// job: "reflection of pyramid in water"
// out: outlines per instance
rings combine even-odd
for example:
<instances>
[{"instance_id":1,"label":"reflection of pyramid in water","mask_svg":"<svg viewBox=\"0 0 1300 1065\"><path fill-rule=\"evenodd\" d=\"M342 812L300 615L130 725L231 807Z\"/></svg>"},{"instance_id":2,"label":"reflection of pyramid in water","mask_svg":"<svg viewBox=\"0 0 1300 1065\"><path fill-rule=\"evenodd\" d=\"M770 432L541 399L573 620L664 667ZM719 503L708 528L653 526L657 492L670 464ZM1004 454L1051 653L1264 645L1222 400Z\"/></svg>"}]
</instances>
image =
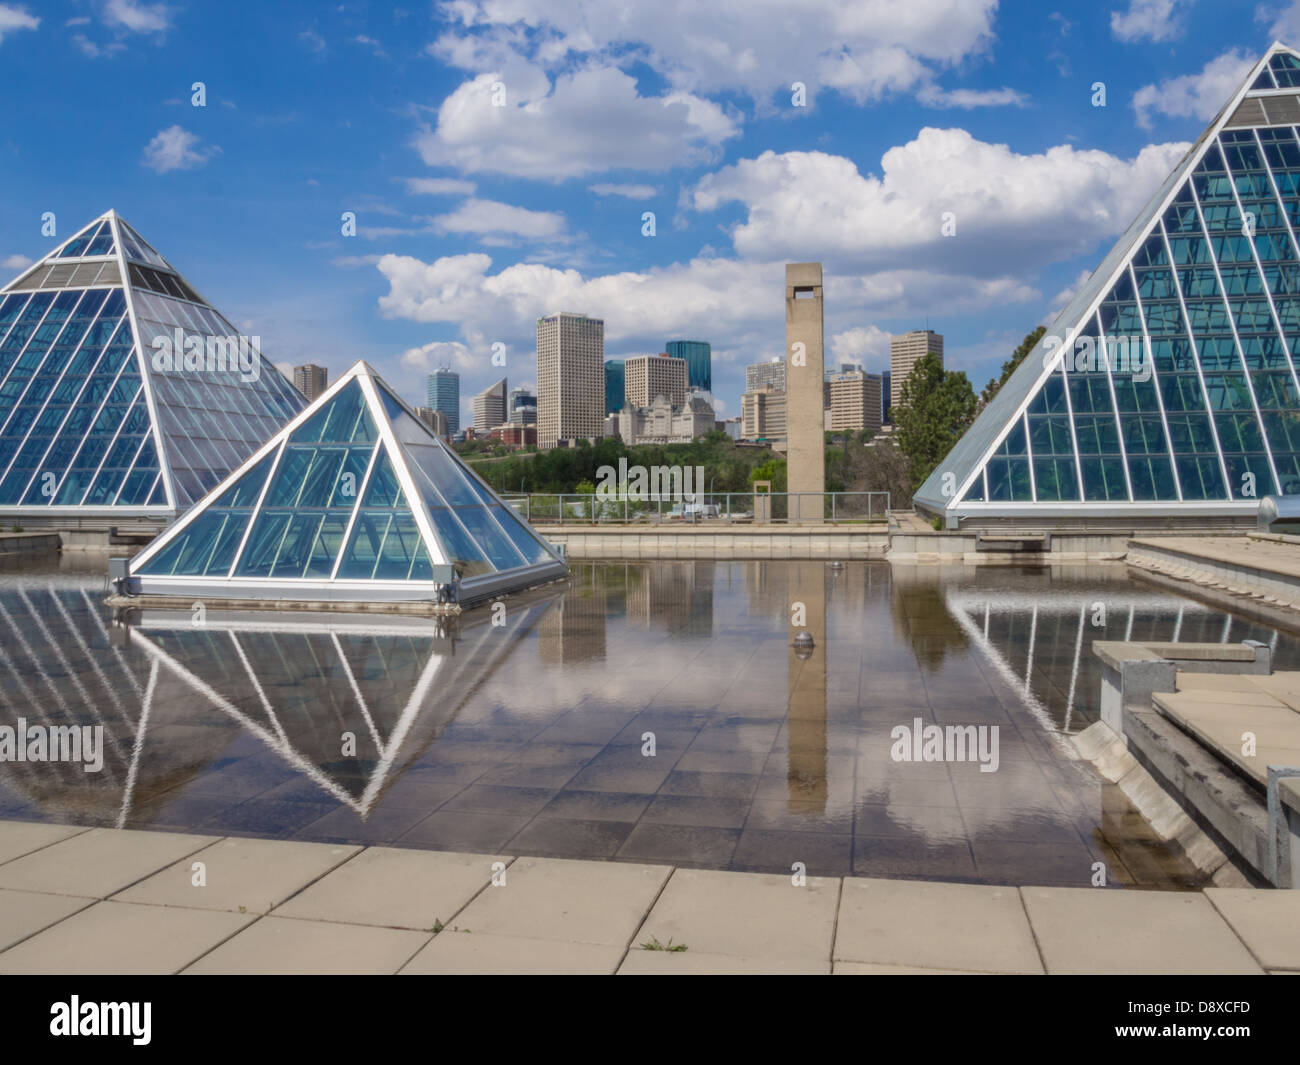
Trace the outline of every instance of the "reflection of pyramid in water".
<instances>
[{"instance_id":1,"label":"reflection of pyramid in water","mask_svg":"<svg viewBox=\"0 0 1300 1065\"><path fill-rule=\"evenodd\" d=\"M914 497L920 509L955 520L1015 516L1245 515L1268 493L1300 493L1300 245L1296 245L1300 222L1300 55L1275 43L1015 372Z\"/></svg>"},{"instance_id":2,"label":"reflection of pyramid in water","mask_svg":"<svg viewBox=\"0 0 1300 1065\"><path fill-rule=\"evenodd\" d=\"M365 363L358 363L129 564L131 593L215 598L326 601L428 601L455 581L462 604L557 578L567 572L557 553L487 487L425 424L412 415Z\"/></svg>"},{"instance_id":3,"label":"reflection of pyramid in water","mask_svg":"<svg viewBox=\"0 0 1300 1065\"><path fill-rule=\"evenodd\" d=\"M304 398L245 340L241 354L235 329L121 218L110 210L0 291L0 512L36 516L43 514L170 516L189 507L306 404ZM203 343L203 365L196 369L154 369L154 339L164 337L174 343L177 335Z\"/></svg>"}]
</instances>

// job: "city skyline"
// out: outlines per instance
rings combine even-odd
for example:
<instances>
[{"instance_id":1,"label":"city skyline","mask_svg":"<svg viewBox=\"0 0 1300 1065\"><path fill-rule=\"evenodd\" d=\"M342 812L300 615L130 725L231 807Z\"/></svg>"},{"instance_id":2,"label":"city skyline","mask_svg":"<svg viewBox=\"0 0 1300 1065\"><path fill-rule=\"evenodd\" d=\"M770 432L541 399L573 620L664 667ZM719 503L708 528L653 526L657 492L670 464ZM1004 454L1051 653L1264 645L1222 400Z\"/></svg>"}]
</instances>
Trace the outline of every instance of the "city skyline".
<instances>
[{"instance_id":1,"label":"city skyline","mask_svg":"<svg viewBox=\"0 0 1300 1065\"><path fill-rule=\"evenodd\" d=\"M91 168L66 167L41 151L48 116L15 113L9 127L8 209L0 219L0 263L14 273L112 206L168 247L197 249L190 279L209 301L228 308L282 369L314 361L336 376L362 354L412 399L433 367L447 362L465 377L459 421L468 423L467 399L503 374L526 383L533 375L532 321L560 305L607 320L606 357L660 350L668 337L709 339L719 416L737 415L745 364L780 354L780 315L766 301L785 261L824 260L828 278L827 360L883 370L889 334L928 326L947 336L946 362L981 386L1034 326L1052 316L1207 121L1233 79L1271 39L1300 40L1300 6L1278 3L1249 20L1213 4L1162 10L1128 1L1063 16L1027 3L973 4L954 15L948 4L919 2L908 26L840 24L834 6L811 5L796 47L756 12L718 8L694 19L689 50L677 14L628 19L582 38L583 3L566 15L522 6L513 37L486 4L467 22L440 7L430 17L284 5L258 12L252 33L227 26L221 13L130 1L95 8L4 3L0 74L14 98L38 80L51 86L50 106L82 113ZM254 38L280 57L253 95L232 71ZM158 79L158 55L176 39L188 46L185 75ZM600 97L608 106L596 122L581 120L586 101ZM887 41L899 62L882 65L872 42ZM496 81L507 89L502 115L488 97ZM556 150L528 152L537 134ZM495 344L504 345L505 366L492 364ZM676 92L689 107L662 106Z\"/></svg>"}]
</instances>

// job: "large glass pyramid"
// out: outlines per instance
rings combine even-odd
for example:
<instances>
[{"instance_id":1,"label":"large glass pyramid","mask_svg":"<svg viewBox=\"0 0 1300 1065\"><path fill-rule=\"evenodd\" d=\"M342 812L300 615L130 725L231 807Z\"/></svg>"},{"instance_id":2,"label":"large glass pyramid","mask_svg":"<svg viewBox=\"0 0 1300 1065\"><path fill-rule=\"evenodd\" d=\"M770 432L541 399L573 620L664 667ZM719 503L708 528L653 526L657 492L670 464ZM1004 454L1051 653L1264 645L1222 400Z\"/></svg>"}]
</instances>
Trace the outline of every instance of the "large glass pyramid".
<instances>
[{"instance_id":1,"label":"large glass pyramid","mask_svg":"<svg viewBox=\"0 0 1300 1065\"><path fill-rule=\"evenodd\" d=\"M1032 351L914 497L917 508L945 519L949 527L986 518L1097 517L1148 519L1246 517L1266 494L1300 494L1300 158L1300 53L1275 43Z\"/></svg>"},{"instance_id":2,"label":"large glass pyramid","mask_svg":"<svg viewBox=\"0 0 1300 1065\"><path fill-rule=\"evenodd\" d=\"M155 516L165 520L190 507L307 403L288 381L214 309L123 219L108 211L0 290L0 516Z\"/></svg>"},{"instance_id":3,"label":"large glass pyramid","mask_svg":"<svg viewBox=\"0 0 1300 1065\"><path fill-rule=\"evenodd\" d=\"M233 600L252 599L313 601L473 601L557 578L567 573L562 558L403 405L368 365L360 361L130 563L129 593Z\"/></svg>"}]
</instances>

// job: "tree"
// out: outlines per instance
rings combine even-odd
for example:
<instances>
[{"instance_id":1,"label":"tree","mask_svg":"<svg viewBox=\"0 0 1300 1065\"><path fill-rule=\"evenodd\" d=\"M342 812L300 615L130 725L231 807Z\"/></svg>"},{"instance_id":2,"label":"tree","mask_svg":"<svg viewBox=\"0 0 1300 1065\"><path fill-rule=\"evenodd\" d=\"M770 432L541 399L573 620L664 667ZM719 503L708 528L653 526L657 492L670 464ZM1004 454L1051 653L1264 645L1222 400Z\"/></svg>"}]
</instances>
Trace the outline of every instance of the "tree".
<instances>
[{"instance_id":1,"label":"tree","mask_svg":"<svg viewBox=\"0 0 1300 1065\"><path fill-rule=\"evenodd\" d=\"M976 396L964 372L945 371L938 354L930 353L915 365L902 385L899 404L893 412L898 445L908 460L914 490L930 475L973 421L976 411Z\"/></svg>"},{"instance_id":2,"label":"tree","mask_svg":"<svg viewBox=\"0 0 1300 1065\"><path fill-rule=\"evenodd\" d=\"M1025 358L1036 346L1047 330L1041 325L1025 336L1019 347L1015 349L1010 359L1003 364L1000 376L997 380L990 380L980 395L979 409L983 409L993 398L1015 370Z\"/></svg>"}]
</instances>

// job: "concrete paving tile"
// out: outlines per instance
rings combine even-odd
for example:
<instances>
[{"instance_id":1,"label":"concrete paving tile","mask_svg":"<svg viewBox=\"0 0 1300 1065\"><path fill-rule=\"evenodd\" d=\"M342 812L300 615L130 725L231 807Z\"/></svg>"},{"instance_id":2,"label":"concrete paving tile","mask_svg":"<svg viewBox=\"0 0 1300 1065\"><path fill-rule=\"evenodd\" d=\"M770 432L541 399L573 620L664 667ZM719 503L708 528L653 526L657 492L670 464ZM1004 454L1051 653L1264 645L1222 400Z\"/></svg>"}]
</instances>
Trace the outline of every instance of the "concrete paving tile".
<instances>
[{"instance_id":1,"label":"concrete paving tile","mask_svg":"<svg viewBox=\"0 0 1300 1065\"><path fill-rule=\"evenodd\" d=\"M1244 888L1207 888L1204 894L1264 967L1271 970L1300 970L1300 891Z\"/></svg>"},{"instance_id":2,"label":"concrete paving tile","mask_svg":"<svg viewBox=\"0 0 1300 1065\"><path fill-rule=\"evenodd\" d=\"M0 954L0 974L106 975L171 974L179 970L256 919L253 915L140 905L110 901L96 903Z\"/></svg>"},{"instance_id":3,"label":"concrete paving tile","mask_svg":"<svg viewBox=\"0 0 1300 1065\"><path fill-rule=\"evenodd\" d=\"M0 866L0 886L14 889L104 898L216 841L220 837L111 829L95 829L74 836Z\"/></svg>"},{"instance_id":4,"label":"concrete paving tile","mask_svg":"<svg viewBox=\"0 0 1300 1065\"><path fill-rule=\"evenodd\" d=\"M573 861L549 858L519 858L508 868L505 886L487 888L456 918L457 925L474 933L613 945L627 945L672 870L668 867L612 862Z\"/></svg>"},{"instance_id":5,"label":"concrete paving tile","mask_svg":"<svg viewBox=\"0 0 1300 1065\"><path fill-rule=\"evenodd\" d=\"M1042 966L1018 892L1013 888L980 885L850 878L844 880L834 952L835 960L924 968L968 970L989 973L1042 973Z\"/></svg>"},{"instance_id":6,"label":"concrete paving tile","mask_svg":"<svg viewBox=\"0 0 1300 1065\"><path fill-rule=\"evenodd\" d=\"M990 975L964 970L941 969L838 961L834 965L833 971L835 975Z\"/></svg>"},{"instance_id":7,"label":"concrete paving tile","mask_svg":"<svg viewBox=\"0 0 1300 1065\"><path fill-rule=\"evenodd\" d=\"M255 913L266 913L361 850L358 846L239 838L224 839L191 855L114 896L115 901ZM196 887L194 863L203 863L203 884Z\"/></svg>"},{"instance_id":8,"label":"concrete paving tile","mask_svg":"<svg viewBox=\"0 0 1300 1065\"><path fill-rule=\"evenodd\" d=\"M790 876L699 870L677 869L637 935L634 948L645 942L685 944L689 951L737 956L813 960L829 960L838 898L838 880L808 876L805 886L795 887Z\"/></svg>"},{"instance_id":9,"label":"concrete paving tile","mask_svg":"<svg viewBox=\"0 0 1300 1065\"><path fill-rule=\"evenodd\" d=\"M1020 892L1049 973L1233 974L1262 971L1211 903L1201 893L1075 888L1023 887Z\"/></svg>"},{"instance_id":10,"label":"concrete paving tile","mask_svg":"<svg viewBox=\"0 0 1300 1065\"><path fill-rule=\"evenodd\" d=\"M681 866L702 866L715 868L729 862L741 834L739 830L639 822L616 854L619 859L665 863Z\"/></svg>"},{"instance_id":11,"label":"concrete paving tile","mask_svg":"<svg viewBox=\"0 0 1300 1065\"><path fill-rule=\"evenodd\" d=\"M0 951L90 905L95 900L73 896L14 891L0 889Z\"/></svg>"},{"instance_id":12,"label":"concrete paving tile","mask_svg":"<svg viewBox=\"0 0 1300 1065\"><path fill-rule=\"evenodd\" d=\"M549 940L514 936L452 931L448 929L439 934L416 955L401 971L402 975L610 975L616 970L624 954L623 946Z\"/></svg>"},{"instance_id":13,"label":"concrete paving tile","mask_svg":"<svg viewBox=\"0 0 1300 1065\"><path fill-rule=\"evenodd\" d=\"M428 941L431 933L359 925L300 920L271 916L264 917L183 971L188 975L252 974L287 975L384 975L394 973Z\"/></svg>"},{"instance_id":14,"label":"concrete paving tile","mask_svg":"<svg viewBox=\"0 0 1300 1065\"><path fill-rule=\"evenodd\" d=\"M331 871L275 910L276 916L341 923L360 924L431 931L437 921L448 923L490 880L494 862L511 863L510 857L377 847L368 849Z\"/></svg>"},{"instance_id":15,"label":"concrete paving tile","mask_svg":"<svg viewBox=\"0 0 1300 1065\"><path fill-rule=\"evenodd\" d=\"M634 946L618 969L618 975L825 975L831 972L830 962L810 959L791 959L714 954L690 951L678 952L643 950Z\"/></svg>"},{"instance_id":16,"label":"concrete paving tile","mask_svg":"<svg viewBox=\"0 0 1300 1065\"><path fill-rule=\"evenodd\" d=\"M4 821L0 823L0 864L1 864L89 830L81 826L44 824L36 822Z\"/></svg>"}]
</instances>

